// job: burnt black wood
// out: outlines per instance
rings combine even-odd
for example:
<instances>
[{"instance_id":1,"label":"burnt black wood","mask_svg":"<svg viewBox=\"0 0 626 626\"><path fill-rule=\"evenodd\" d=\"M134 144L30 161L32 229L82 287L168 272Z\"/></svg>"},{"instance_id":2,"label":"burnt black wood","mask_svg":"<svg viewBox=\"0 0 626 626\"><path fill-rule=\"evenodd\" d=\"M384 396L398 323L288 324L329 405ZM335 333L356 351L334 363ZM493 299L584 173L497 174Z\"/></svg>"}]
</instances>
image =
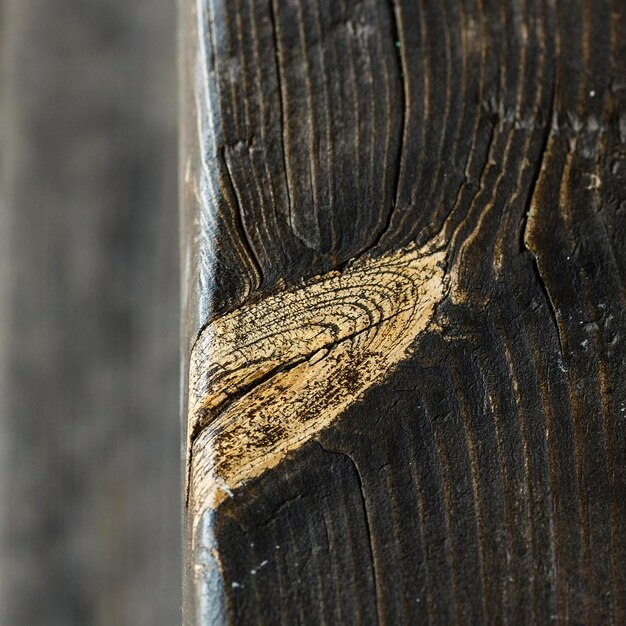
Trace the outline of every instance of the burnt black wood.
<instances>
[{"instance_id":1,"label":"burnt black wood","mask_svg":"<svg viewBox=\"0 0 626 626\"><path fill-rule=\"evenodd\" d=\"M442 329L420 335L412 358L288 460L241 488L214 513L213 528L222 567L223 587L213 590L226 622L240 624L314 624L517 623L626 624L626 423L624 290L626 274L626 6L624 2L336 0L184 0L186 86L183 119L184 226L183 257L187 271L186 326L189 348L201 329L216 316L356 259L443 237L450 250L447 271L463 298L448 297L436 310ZM199 589L187 586L187 623L210 623L193 609ZM199 183L204 159L216 192L203 196ZM209 116L214 133L197 138L197 117ZM210 113L198 94L204 80L209 87Z\"/></svg>"}]
</instances>

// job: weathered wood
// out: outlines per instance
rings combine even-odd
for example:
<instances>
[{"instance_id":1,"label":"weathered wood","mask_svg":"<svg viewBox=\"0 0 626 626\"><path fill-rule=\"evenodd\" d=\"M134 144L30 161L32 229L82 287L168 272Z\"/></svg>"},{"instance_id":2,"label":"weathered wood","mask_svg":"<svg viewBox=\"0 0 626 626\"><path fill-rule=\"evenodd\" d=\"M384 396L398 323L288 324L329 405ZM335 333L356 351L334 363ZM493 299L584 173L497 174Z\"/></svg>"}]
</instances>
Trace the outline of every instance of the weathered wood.
<instances>
[{"instance_id":1,"label":"weathered wood","mask_svg":"<svg viewBox=\"0 0 626 626\"><path fill-rule=\"evenodd\" d=\"M187 284L185 304L189 367L186 448L187 575L185 601L186 623L531 623L626 623L626 423L624 290L626 274L626 4L622 2L343 0L184 0L183 7L185 102L183 113L183 255Z\"/></svg>"}]
</instances>

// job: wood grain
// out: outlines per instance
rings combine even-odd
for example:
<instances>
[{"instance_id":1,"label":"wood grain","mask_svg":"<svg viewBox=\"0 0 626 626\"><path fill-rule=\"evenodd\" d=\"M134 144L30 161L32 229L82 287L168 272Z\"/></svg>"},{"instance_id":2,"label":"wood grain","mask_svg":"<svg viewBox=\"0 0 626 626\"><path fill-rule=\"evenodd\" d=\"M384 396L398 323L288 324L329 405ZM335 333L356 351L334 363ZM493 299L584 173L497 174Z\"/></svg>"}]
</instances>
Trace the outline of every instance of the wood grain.
<instances>
[{"instance_id":1,"label":"wood grain","mask_svg":"<svg viewBox=\"0 0 626 626\"><path fill-rule=\"evenodd\" d=\"M625 359L626 7L622 1L559 1L301 0L184 1L186 96L183 114L183 222L191 430L185 611L188 624L229 623L501 623L620 624L626 622L626 422ZM380 287L393 284L382 268L391 257L410 273L409 250L440 250L436 282L439 288L426 324L400 328L383 321L374 334L389 363L373 366L369 342L346 342L315 328L324 324L350 336L342 307L365 304L364 313L380 312L357 268L371 268ZM408 296L415 307L422 306L421 278ZM352 389L345 378L353 371L368 380ZM345 360L313 354L345 350ZM335 386L318 393L317 380L332 380ZM394 295L383 301L392 312L398 301Z\"/></svg>"}]
</instances>

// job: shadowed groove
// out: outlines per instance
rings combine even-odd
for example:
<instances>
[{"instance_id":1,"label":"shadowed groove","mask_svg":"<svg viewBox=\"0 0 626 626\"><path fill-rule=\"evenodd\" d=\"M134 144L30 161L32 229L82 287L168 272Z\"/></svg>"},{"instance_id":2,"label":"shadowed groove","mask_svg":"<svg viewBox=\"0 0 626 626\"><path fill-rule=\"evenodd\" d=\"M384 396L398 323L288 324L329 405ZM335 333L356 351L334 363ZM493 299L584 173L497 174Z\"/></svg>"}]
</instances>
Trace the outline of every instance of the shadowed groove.
<instances>
[{"instance_id":1,"label":"shadowed groove","mask_svg":"<svg viewBox=\"0 0 626 626\"><path fill-rule=\"evenodd\" d=\"M288 171L287 142L285 138L286 129L285 118L286 104L285 106L286 93L284 89L284 80L282 75L281 56L281 49L279 43L279 33L274 0L268 0L268 5L269 9L268 18L271 24L271 31L273 40L275 64L275 70L277 81L278 95L277 102L280 114L280 126L281 130L280 135L282 161L284 170L284 175L288 182ZM289 222L292 232L295 232L293 227L292 208L292 203L289 182L286 186L287 198L287 209L289 217Z\"/></svg>"}]
</instances>

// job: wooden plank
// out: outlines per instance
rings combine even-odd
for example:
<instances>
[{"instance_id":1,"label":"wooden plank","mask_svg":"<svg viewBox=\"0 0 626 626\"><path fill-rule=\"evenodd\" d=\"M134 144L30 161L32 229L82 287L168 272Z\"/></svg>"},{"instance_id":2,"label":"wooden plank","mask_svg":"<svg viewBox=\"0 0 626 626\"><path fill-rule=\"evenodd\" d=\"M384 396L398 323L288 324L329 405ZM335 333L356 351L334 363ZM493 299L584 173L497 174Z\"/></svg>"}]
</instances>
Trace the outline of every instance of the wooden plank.
<instances>
[{"instance_id":1,"label":"wooden plank","mask_svg":"<svg viewBox=\"0 0 626 626\"><path fill-rule=\"evenodd\" d=\"M625 311L626 129L625 6L623 2L520 2L329 0L186 0L183 4L185 92L183 115L183 220L188 381L186 452L186 623L324 623L623 623L626 619L626 468Z\"/></svg>"}]
</instances>

